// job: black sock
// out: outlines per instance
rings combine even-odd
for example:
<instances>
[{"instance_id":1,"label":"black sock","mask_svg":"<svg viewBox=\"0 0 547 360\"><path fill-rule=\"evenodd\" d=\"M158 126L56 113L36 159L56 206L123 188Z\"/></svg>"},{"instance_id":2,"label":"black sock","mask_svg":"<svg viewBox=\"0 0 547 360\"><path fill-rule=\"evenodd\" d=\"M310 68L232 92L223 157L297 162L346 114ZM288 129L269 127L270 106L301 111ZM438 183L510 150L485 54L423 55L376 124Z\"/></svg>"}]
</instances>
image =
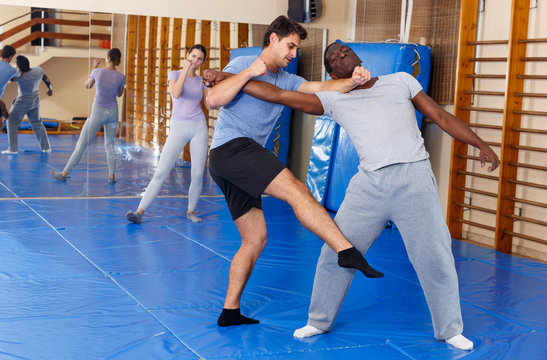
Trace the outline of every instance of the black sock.
<instances>
[{"instance_id":1,"label":"black sock","mask_svg":"<svg viewBox=\"0 0 547 360\"><path fill-rule=\"evenodd\" d=\"M338 252L338 265L342 267L349 268L354 268L361 271L365 276L372 278L376 278L383 277L384 274L373 269L364 258L360 252L354 247L352 247Z\"/></svg>"},{"instance_id":2,"label":"black sock","mask_svg":"<svg viewBox=\"0 0 547 360\"><path fill-rule=\"evenodd\" d=\"M221 314L218 319L217 324L222 327L225 327L233 325L254 324L260 323L255 319L250 318L243 316L240 312L240 308L232 309L228 309L224 308Z\"/></svg>"}]
</instances>

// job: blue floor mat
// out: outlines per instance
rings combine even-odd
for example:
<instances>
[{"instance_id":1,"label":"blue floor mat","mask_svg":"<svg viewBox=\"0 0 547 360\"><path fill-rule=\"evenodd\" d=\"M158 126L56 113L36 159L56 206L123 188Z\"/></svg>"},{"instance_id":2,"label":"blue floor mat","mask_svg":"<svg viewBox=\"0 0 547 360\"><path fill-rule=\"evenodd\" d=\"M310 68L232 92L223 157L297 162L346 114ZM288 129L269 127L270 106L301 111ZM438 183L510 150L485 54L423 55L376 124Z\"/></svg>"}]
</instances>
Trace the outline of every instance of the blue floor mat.
<instances>
[{"instance_id":1,"label":"blue floor mat","mask_svg":"<svg viewBox=\"0 0 547 360\"><path fill-rule=\"evenodd\" d=\"M222 195L207 173L196 213L205 221L195 224L185 218L190 172L188 164L178 163L156 199L144 214L141 225L125 221L125 212L136 208L157 164L158 153L116 140L118 183L107 184L108 171L101 137L96 138L66 183L54 180L49 174L51 169L62 170L78 138L66 135L50 136L53 153L41 153L33 136L20 134L20 154L0 156L0 332L0 359L289 359L317 360L328 359L485 359L547 359L547 265L455 240L453 248L459 279L465 335L476 343L473 351L460 351L434 339L431 321L423 293L397 230L388 227L367 253L367 258L373 266L386 274L382 279L355 278L332 332L300 341L292 337L293 330L305 325L316 262L323 242L300 225L287 203L264 197L264 211L268 225L268 242L248 283L242 299L242 312L261 321L259 325L220 328L215 324L223 303L231 260L240 245L239 234L231 218ZM7 137L2 133L0 142L6 143Z\"/></svg>"}]
</instances>

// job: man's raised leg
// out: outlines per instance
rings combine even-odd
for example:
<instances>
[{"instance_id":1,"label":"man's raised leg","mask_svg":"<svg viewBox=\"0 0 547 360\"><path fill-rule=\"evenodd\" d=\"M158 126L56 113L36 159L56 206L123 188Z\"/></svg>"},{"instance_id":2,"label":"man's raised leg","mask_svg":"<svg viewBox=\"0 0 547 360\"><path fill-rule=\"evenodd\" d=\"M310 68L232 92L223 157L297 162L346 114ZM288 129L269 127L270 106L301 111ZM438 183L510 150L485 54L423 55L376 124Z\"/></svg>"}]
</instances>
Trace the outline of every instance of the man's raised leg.
<instances>
[{"instance_id":1,"label":"man's raised leg","mask_svg":"<svg viewBox=\"0 0 547 360\"><path fill-rule=\"evenodd\" d=\"M338 265L342 267L359 269L366 277L381 277L384 275L370 267L364 258L343 235L327 212L315 199L307 187L300 181L294 177L288 169L283 169L268 186L265 191L266 194L273 196L290 204L296 216L303 225L314 234L318 236L334 250L338 253Z\"/></svg>"}]
</instances>

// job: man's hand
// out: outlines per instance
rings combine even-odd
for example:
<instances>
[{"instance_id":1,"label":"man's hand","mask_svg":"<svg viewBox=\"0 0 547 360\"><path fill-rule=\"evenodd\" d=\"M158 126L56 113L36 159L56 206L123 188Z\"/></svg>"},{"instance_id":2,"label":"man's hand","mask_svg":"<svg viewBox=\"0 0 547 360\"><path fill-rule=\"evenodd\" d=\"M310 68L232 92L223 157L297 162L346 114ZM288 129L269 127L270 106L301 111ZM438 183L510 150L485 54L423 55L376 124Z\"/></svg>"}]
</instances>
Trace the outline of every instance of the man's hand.
<instances>
[{"instance_id":1,"label":"man's hand","mask_svg":"<svg viewBox=\"0 0 547 360\"><path fill-rule=\"evenodd\" d=\"M485 167L486 161L491 161L491 166L487 169L489 173L490 172L494 171L499 165L499 159L498 157L492 149L488 146L484 147L486 148L480 149L480 154L479 154L481 165L481 167Z\"/></svg>"},{"instance_id":2,"label":"man's hand","mask_svg":"<svg viewBox=\"0 0 547 360\"><path fill-rule=\"evenodd\" d=\"M252 78L265 75L267 74L267 67L265 63L261 57L259 57L244 71L247 71L249 76Z\"/></svg>"},{"instance_id":3,"label":"man's hand","mask_svg":"<svg viewBox=\"0 0 547 360\"><path fill-rule=\"evenodd\" d=\"M212 87L219 82L225 79L226 78L222 72L216 70L210 69L206 69L203 74L202 80L203 84L207 87Z\"/></svg>"},{"instance_id":4,"label":"man's hand","mask_svg":"<svg viewBox=\"0 0 547 360\"><path fill-rule=\"evenodd\" d=\"M52 96L53 95L53 91L52 90L48 90L47 93L48 96Z\"/></svg>"},{"instance_id":5,"label":"man's hand","mask_svg":"<svg viewBox=\"0 0 547 360\"><path fill-rule=\"evenodd\" d=\"M352 76L352 81L353 83L356 87L364 84L371 79L371 75L370 72L363 67L361 66L357 66L356 68L355 66Z\"/></svg>"}]
</instances>

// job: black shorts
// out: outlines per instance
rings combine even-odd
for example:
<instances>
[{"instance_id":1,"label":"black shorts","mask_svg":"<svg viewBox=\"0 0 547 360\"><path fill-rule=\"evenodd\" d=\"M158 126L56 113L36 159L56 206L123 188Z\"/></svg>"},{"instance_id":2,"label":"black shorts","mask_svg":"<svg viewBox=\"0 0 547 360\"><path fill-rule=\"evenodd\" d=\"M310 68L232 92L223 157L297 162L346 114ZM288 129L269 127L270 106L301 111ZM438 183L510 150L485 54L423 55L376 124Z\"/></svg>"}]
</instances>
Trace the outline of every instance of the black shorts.
<instances>
[{"instance_id":1,"label":"black shorts","mask_svg":"<svg viewBox=\"0 0 547 360\"><path fill-rule=\"evenodd\" d=\"M235 220L249 211L253 207L262 209L261 195L271 182L285 167L278 158L252 139L244 137L239 137L209 151L209 170L212 177L224 194L233 220Z\"/></svg>"}]
</instances>

